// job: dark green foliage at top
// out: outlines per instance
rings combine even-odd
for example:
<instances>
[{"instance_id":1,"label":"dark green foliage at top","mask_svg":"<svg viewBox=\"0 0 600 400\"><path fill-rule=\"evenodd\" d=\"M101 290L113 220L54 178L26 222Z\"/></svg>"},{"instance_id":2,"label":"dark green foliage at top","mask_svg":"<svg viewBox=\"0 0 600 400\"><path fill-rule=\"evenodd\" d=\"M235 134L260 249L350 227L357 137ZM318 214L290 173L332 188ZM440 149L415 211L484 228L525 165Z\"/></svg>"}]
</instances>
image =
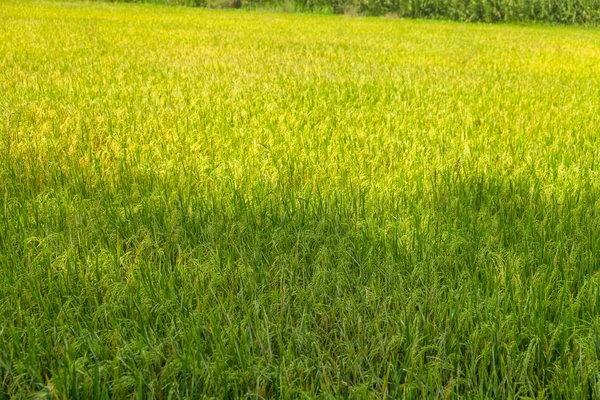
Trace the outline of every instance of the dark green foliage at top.
<instances>
[{"instance_id":1,"label":"dark green foliage at top","mask_svg":"<svg viewBox=\"0 0 600 400\"><path fill-rule=\"evenodd\" d=\"M214 0L136 0L132 2L140 2L161 3L205 7L229 7L238 8L242 5L251 8L280 8L285 10L304 11L331 12L339 14L344 14L348 13L374 16L385 15L409 18L442 19L471 22L539 22L569 24L596 24L600 19L600 0L255 0L214 2Z\"/></svg>"}]
</instances>

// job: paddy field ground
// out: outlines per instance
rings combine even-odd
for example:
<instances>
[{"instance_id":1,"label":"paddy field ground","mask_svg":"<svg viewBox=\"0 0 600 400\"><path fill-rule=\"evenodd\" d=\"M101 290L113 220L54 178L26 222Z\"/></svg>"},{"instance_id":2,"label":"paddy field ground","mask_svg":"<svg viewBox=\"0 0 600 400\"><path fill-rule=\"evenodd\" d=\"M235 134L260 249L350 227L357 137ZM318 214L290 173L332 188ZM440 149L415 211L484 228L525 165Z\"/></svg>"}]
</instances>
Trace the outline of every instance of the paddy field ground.
<instances>
[{"instance_id":1,"label":"paddy field ground","mask_svg":"<svg viewBox=\"0 0 600 400\"><path fill-rule=\"evenodd\" d=\"M1 0L0 5L0 398L460 398L591 398L600 396L600 33L597 28L469 24L396 19L198 9L151 5Z\"/></svg>"}]
</instances>

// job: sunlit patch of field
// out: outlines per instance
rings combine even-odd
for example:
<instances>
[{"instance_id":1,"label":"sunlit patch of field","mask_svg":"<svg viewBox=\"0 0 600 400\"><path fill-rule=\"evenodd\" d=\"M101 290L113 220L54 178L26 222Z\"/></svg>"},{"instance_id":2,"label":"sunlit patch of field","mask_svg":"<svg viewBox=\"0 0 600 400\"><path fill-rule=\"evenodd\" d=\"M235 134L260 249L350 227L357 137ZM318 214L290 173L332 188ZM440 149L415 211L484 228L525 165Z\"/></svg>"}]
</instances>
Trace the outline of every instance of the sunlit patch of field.
<instances>
[{"instance_id":1,"label":"sunlit patch of field","mask_svg":"<svg viewBox=\"0 0 600 400\"><path fill-rule=\"evenodd\" d=\"M378 397L409 398L549 396L579 398L600 397L598 361L600 354L600 30L580 28L465 24L387 19L201 10L158 6L2 1L0 9L0 396L98 397Z\"/></svg>"}]
</instances>

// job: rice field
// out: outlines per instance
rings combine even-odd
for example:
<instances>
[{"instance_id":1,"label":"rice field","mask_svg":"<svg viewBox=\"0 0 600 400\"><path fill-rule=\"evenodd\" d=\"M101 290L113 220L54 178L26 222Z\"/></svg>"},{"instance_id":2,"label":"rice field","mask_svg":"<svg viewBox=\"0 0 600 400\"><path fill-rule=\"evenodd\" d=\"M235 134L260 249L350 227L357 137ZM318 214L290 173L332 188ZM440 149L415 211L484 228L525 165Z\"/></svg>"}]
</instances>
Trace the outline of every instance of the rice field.
<instances>
[{"instance_id":1,"label":"rice field","mask_svg":"<svg viewBox=\"0 0 600 400\"><path fill-rule=\"evenodd\" d=\"M207 10L151 5L1 0L0 9L0 398L492 398L599 398L600 389L600 30L592 28L471 24L226 10Z\"/></svg>"}]
</instances>

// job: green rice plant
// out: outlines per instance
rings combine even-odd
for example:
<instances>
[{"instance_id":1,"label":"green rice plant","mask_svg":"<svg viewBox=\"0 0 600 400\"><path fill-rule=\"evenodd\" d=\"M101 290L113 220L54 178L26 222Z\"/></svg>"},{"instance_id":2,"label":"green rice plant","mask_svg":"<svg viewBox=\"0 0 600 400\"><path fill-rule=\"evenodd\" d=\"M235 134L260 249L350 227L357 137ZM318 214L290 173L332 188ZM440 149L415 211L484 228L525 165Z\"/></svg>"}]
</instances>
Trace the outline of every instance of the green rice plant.
<instances>
[{"instance_id":1,"label":"green rice plant","mask_svg":"<svg viewBox=\"0 0 600 400\"><path fill-rule=\"evenodd\" d=\"M600 207L600 33L591 28L493 25L202 9L108 3L1 1L0 12L0 398L38 398L273 398L594 398L599 396Z\"/></svg>"}]
</instances>

